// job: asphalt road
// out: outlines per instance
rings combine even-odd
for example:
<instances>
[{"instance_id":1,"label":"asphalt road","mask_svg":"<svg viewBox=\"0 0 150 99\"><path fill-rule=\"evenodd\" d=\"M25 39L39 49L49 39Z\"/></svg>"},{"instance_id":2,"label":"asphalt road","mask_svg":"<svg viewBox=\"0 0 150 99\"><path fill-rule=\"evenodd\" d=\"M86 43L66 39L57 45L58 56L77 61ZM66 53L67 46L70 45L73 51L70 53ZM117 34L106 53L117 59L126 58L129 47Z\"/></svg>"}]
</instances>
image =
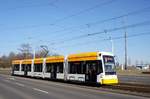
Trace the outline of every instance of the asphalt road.
<instances>
[{"instance_id":1,"label":"asphalt road","mask_svg":"<svg viewBox=\"0 0 150 99\"><path fill-rule=\"evenodd\" d=\"M124 83L134 83L143 84L150 85L150 75L148 76L143 76L129 75L118 75L119 82Z\"/></svg>"},{"instance_id":2,"label":"asphalt road","mask_svg":"<svg viewBox=\"0 0 150 99\"><path fill-rule=\"evenodd\" d=\"M99 90L90 89L86 88L80 87L77 85L75 85L64 83L41 80L25 78L8 76L4 75L0 75L0 99L78 99L76 98L81 99L146 99L146 97L135 96L131 95L115 93L106 91L103 91L102 88L99 88Z\"/></svg>"}]
</instances>

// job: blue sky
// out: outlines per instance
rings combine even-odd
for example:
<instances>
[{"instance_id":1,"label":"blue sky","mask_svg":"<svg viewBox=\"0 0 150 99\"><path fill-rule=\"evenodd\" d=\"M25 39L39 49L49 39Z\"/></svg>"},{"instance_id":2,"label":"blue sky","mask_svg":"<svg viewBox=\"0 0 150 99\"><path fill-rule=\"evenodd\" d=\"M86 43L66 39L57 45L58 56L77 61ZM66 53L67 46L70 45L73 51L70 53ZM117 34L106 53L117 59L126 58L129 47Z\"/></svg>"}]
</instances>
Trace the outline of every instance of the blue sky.
<instances>
[{"instance_id":1,"label":"blue sky","mask_svg":"<svg viewBox=\"0 0 150 99\"><path fill-rule=\"evenodd\" d=\"M150 20L150 9L147 9L137 14L123 17L113 20L101 23L100 21L105 20L116 17L138 10L148 7L150 7L150 0L0 0L0 35L1 33L0 40L0 46L1 44L0 52L0 56L4 54L8 55L12 51L18 53L18 49L22 43L29 43L34 49L39 50L39 45L47 45L51 51L56 52L63 55L67 55L71 53L85 52L94 51L111 51L111 40L102 40L111 37L123 36L125 31L127 32L127 35L132 35L137 33L141 33L150 32L150 25L129 28L123 29L116 31L104 33L101 34L80 39L69 40L77 36L84 35L111 29L128 25L135 24ZM132 62L133 65L137 59L140 63L142 61L145 63L150 63L150 53L149 55L150 47L150 35L142 35L144 36L133 37L127 39L128 49L128 57ZM114 44L114 50L115 54L120 62L123 63L124 61L124 39L119 39L117 40L113 40ZM90 24L94 22L97 22L97 24Z\"/></svg>"}]
</instances>

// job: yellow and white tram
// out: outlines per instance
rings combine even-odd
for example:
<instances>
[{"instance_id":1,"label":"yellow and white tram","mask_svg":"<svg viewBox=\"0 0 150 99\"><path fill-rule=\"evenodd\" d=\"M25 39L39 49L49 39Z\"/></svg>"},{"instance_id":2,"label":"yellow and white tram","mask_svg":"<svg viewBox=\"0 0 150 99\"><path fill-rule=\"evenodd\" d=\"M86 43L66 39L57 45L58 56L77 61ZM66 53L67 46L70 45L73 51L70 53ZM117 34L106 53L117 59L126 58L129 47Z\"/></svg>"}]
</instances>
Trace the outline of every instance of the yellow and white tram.
<instances>
[{"instance_id":1,"label":"yellow and white tram","mask_svg":"<svg viewBox=\"0 0 150 99\"><path fill-rule=\"evenodd\" d=\"M52 79L59 79L67 81L72 81L89 82L103 84L116 84L118 83L118 79L115 70L115 65L114 58L113 54L106 52L88 52L84 53L81 53L68 55L67 57L61 56L52 56L45 58L28 59L22 60L16 60L12 61L13 68L12 70L12 74L14 75L27 76L34 77L38 77Z\"/></svg>"}]
</instances>

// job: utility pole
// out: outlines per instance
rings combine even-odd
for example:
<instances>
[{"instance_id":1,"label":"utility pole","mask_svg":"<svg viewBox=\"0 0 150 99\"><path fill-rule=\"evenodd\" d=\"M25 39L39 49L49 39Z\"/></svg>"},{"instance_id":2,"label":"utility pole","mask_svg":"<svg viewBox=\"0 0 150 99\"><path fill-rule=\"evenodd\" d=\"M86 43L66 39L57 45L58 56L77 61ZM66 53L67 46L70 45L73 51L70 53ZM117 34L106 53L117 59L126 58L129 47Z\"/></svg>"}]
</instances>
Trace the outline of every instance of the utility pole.
<instances>
[{"instance_id":1,"label":"utility pole","mask_svg":"<svg viewBox=\"0 0 150 99\"><path fill-rule=\"evenodd\" d=\"M125 71L127 68L127 34L125 30L125 36L124 34L125 42Z\"/></svg>"},{"instance_id":2,"label":"utility pole","mask_svg":"<svg viewBox=\"0 0 150 99\"><path fill-rule=\"evenodd\" d=\"M124 28L124 42L125 46L124 44L125 51L124 55L126 56L124 56L125 60L124 68L126 71L127 67L127 34L125 25L125 21L123 17L123 23L122 21Z\"/></svg>"}]
</instances>

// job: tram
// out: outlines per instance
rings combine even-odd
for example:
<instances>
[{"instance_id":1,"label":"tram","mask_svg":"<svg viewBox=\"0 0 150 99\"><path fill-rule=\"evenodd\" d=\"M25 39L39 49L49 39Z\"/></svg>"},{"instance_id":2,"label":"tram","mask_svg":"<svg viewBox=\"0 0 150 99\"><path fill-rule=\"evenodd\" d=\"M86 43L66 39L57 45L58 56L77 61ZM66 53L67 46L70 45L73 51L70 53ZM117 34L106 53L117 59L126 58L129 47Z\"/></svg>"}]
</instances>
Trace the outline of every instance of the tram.
<instances>
[{"instance_id":1,"label":"tram","mask_svg":"<svg viewBox=\"0 0 150 99\"><path fill-rule=\"evenodd\" d=\"M81 82L87 83L91 83L106 84L104 85L111 84L117 84L118 82L118 78L115 69L115 62L113 54L108 52L85 52L83 53L71 54L65 57L63 56L51 56L44 58L27 59L21 60L13 60L12 63L12 75L24 76L29 77L37 77L51 79L68 81Z\"/></svg>"}]
</instances>

